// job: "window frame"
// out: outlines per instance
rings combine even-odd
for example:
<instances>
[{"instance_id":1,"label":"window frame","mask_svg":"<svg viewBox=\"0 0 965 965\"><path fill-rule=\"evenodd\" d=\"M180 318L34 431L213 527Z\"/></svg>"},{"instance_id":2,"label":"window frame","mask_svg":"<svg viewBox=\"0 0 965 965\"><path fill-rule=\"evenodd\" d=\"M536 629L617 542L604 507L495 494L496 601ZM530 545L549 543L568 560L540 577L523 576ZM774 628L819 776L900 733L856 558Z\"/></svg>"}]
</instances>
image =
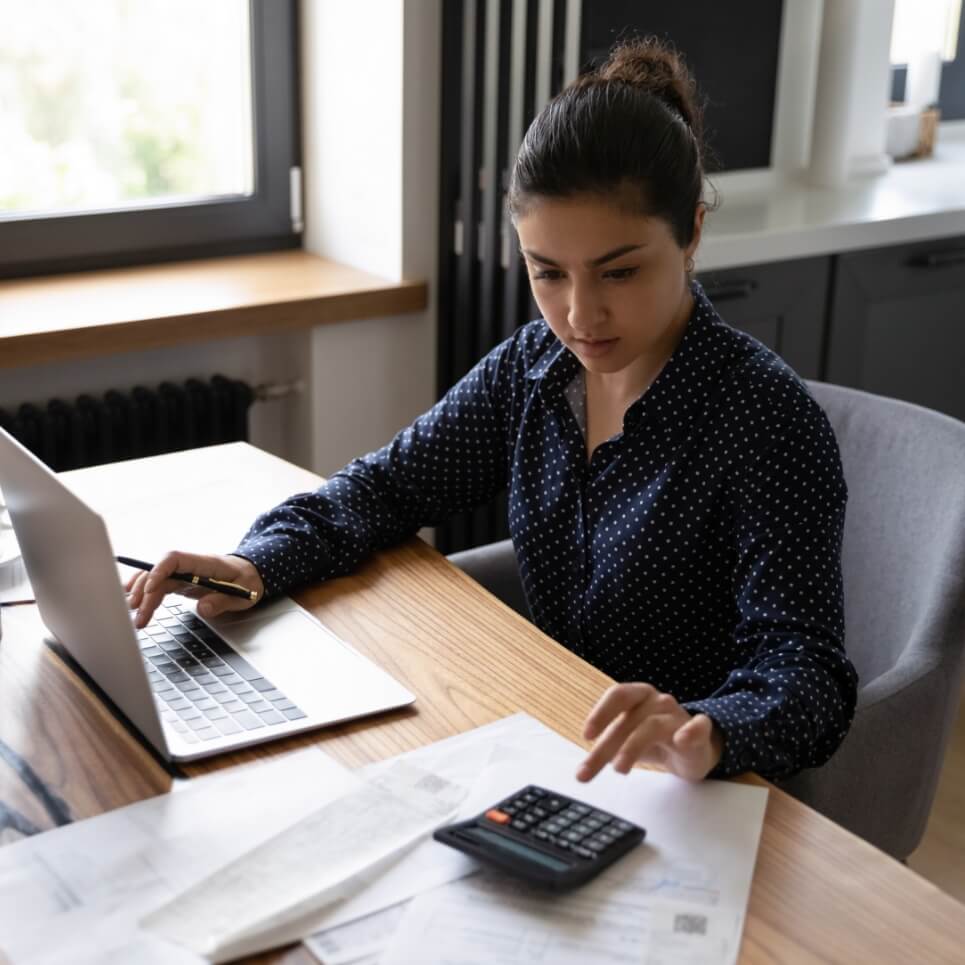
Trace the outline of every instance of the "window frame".
<instances>
[{"instance_id":1,"label":"window frame","mask_svg":"<svg viewBox=\"0 0 965 965\"><path fill-rule=\"evenodd\" d=\"M942 62L937 106L941 114L941 120L965 120L965 3L963 3L960 17L955 55L954 59ZM907 64L892 64L891 100L895 102L903 102L905 97L907 76Z\"/></svg>"},{"instance_id":2,"label":"window frame","mask_svg":"<svg viewBox=\"0 0 965 965\"><path fill-rule=\"evenodd\" d=\"M0 279L91 268L98 268L290 248L299 246L301 226L292 225L291 168L300 166L298 83L298 31L296 0L249 0L254 162L254 191L250 196L168 204L153 207L78 214L50 215L0 221Z\"/></svg>"}]
</instances>

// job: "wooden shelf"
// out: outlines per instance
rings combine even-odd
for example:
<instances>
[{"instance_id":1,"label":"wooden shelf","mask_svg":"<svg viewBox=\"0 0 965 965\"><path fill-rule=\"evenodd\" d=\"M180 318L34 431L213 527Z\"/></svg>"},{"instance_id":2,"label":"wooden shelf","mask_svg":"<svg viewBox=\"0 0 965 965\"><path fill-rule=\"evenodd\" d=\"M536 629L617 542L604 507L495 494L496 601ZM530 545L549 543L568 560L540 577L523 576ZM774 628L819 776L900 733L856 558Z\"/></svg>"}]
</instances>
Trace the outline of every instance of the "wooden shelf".
<instances>
[{"instance_id":1,"label":"wooden shelf","mask_svg":"<svg viewBox=\"0 0 965 965\"><path fill-rule=\"evenodd\" d=\"M8 368L294 329L312 327L326 323L415 312L427 307L427 285L423 282L394 282L300 251L280 252L4 281L0 283L0 367Z\"/></svg>"}]
</instances>

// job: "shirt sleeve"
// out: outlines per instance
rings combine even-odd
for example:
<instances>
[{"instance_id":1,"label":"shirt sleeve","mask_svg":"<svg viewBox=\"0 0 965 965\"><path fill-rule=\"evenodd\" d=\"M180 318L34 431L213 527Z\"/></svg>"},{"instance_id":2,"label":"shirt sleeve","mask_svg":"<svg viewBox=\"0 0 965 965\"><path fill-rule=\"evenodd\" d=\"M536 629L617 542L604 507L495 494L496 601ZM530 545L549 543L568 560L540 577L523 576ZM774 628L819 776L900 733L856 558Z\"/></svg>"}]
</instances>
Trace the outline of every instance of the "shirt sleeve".
<instances>
[{"instance_id":1,"label":"shirt sleeve","mask_svg":"<svg viewBox=\"0 0 965 965\"><path fill-rule=\"evenodd\" d=\"M506 485L509 459L508 420L511 402L516 343L512 338L489 353L434 406L382 448L348 464L314 492L297 494L258 517L233 554L252 561L263 578L266 597L276 596L296 586L346 574L376 550L406 539L423 526L435 525L455 513L486 503Z\"/></svg>"},{"instance_id":2,"label":"shirt sleeve","mask_svg":"<svg viewBox=\"0 0 965 965\"><path fill-rule=\"evenodd\" d=\"M710 697L684 705L692 713L706 713L725 737L724 755L711 776L727 776L750 770L767 777L781 777L825 763L841 743L854 715L858 677L844 650L844 617L841 566L841 546L847 493L836 440L823 412L813 403L808 416L793 429L778 436L740 476L732 495L737 527L737 561L733 577L738 618L735 641L742 652L753 654L744 666L734 670Z\"/></svg>"}]
</instances>

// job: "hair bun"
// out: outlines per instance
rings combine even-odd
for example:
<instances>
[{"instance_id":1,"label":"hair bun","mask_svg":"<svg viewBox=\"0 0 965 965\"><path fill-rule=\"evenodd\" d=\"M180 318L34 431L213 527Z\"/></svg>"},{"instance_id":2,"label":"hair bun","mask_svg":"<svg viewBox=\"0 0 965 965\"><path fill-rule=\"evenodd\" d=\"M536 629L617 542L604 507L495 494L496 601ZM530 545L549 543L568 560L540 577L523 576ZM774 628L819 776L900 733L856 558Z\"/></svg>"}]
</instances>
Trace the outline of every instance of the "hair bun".
<instances>
[{"instance_id":1,"label":"hair bun","mask_svg":"<svg viewBox=\"0 0 965 965\"><path fill-rule=\"evenodd\" d=\"M621 42L612 50L608 59L585 79L591 83L595 81L624 83L647 91L680 115L691 129L699 143L701 139L701 111L698 103L696 84L683 59L670 44L654 36Z\"/></svg>"}]
</instances>

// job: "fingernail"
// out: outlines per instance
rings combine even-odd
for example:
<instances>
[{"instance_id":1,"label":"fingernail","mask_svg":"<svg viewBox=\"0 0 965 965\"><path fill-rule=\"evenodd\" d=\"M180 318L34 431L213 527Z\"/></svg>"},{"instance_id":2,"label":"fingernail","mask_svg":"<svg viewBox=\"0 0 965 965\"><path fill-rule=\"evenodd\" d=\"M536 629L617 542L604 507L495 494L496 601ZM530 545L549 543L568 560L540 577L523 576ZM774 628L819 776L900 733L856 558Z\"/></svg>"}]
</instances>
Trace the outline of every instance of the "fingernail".
<instances>
[{"instance_id":1,"label":"fingernail","mask_svg":"<svg viewBox=\"0 0 965 965\"><path fill-rule=\"evenodd\" d=\"M576 775L576 779L582 782L588 781L592 775L589 766L584 765L579 768Z\"/></svg>"}]
</instances>

